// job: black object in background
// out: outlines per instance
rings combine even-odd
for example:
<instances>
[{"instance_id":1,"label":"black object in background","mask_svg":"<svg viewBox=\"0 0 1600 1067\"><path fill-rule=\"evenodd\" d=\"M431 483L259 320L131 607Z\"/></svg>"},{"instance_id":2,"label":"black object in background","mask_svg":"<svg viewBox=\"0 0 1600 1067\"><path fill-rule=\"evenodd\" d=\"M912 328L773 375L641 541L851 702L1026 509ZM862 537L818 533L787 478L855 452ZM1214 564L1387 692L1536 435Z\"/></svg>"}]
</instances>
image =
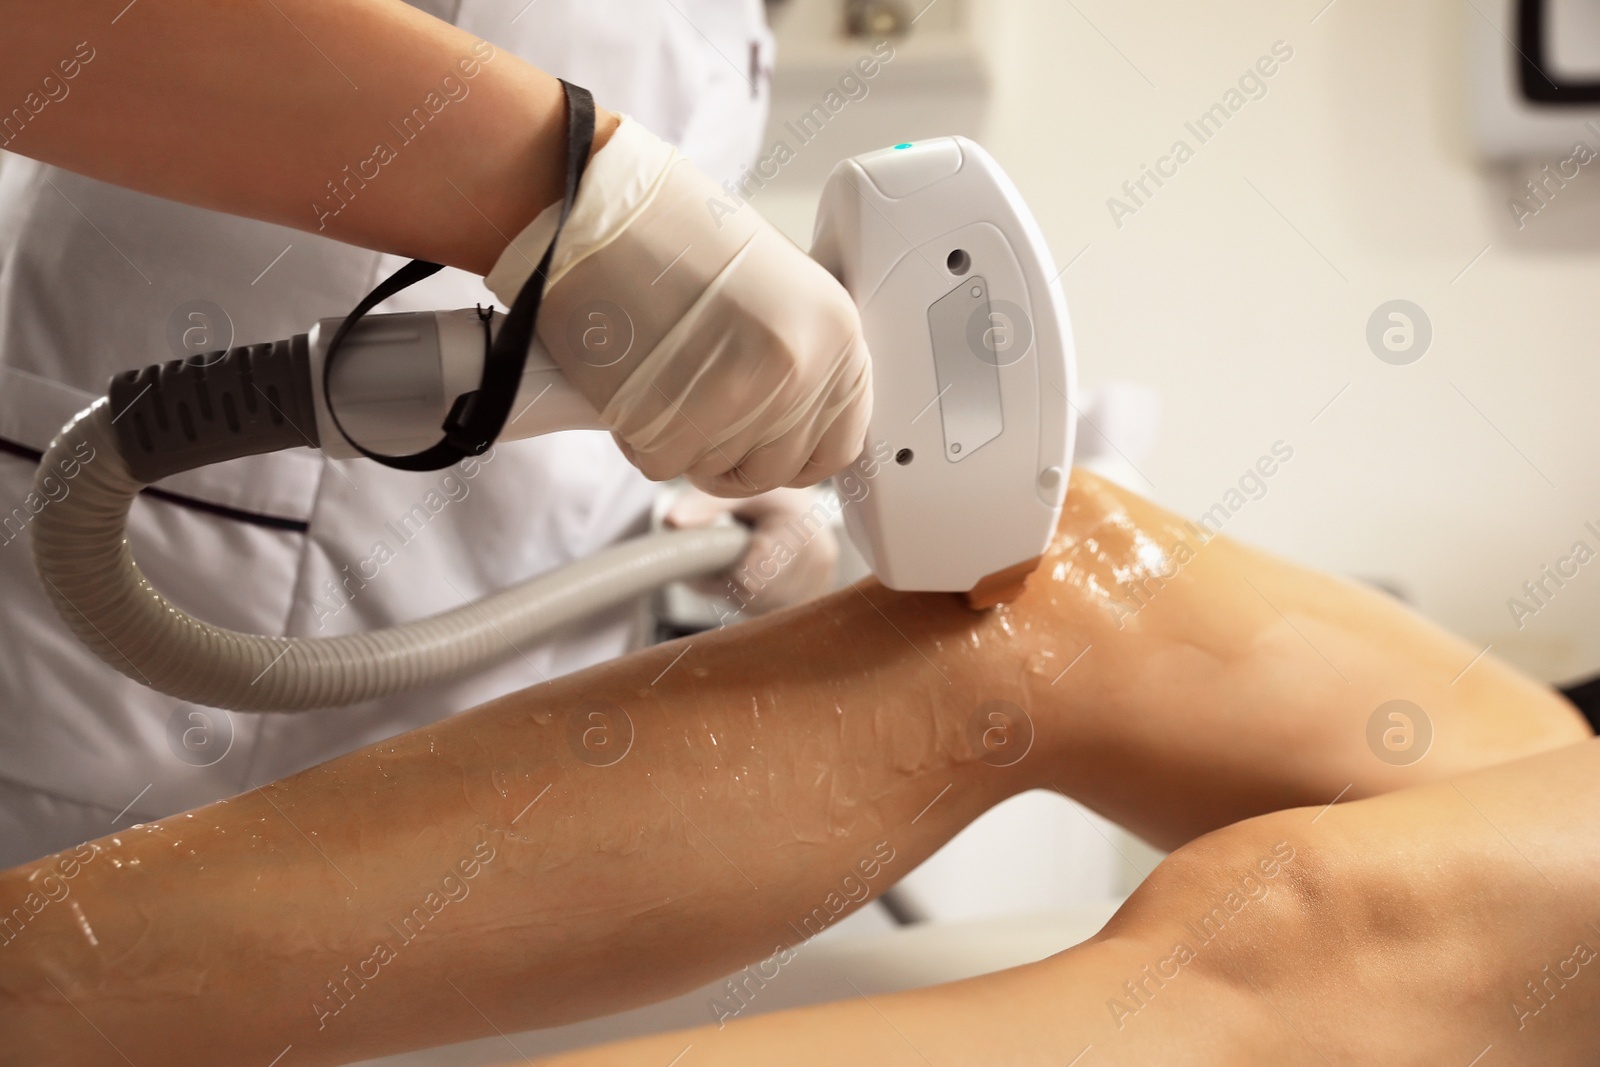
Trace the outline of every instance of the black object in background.
<instances>
[{"instance_id":1,"label":"black object in background","mask_svg":"<svg viewBox=\"0 0 1600 1067\"><path fill-rule=\"evenodd\" d=\"M1600 734L1600 674L1585 680L1558 687L1558 692L1579 709L1596 732Z\"/></svg>"}]
</instances>

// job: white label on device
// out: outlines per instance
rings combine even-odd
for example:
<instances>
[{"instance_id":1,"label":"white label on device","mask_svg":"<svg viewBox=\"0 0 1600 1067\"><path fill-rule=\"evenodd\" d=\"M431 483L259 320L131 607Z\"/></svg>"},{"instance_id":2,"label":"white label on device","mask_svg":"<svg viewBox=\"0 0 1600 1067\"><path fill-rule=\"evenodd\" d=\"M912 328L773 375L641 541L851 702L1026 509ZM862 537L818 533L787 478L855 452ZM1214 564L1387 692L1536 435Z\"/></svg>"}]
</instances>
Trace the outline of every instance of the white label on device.
<instances>
[{"instance_id":1,"label":"white label on device","mask_svg":"<svg viewBox=\"0 0 1600 1067\"><path fill-rule=\"evenodd\" d=\"M957 463L1002 433L1003 423L998 365L990 351L982 348L991 318L988 283L981 275L968 278L928 308L928 319L938 386L940 411L943 424L945 459Z\"/></svg>"}]
</instances>

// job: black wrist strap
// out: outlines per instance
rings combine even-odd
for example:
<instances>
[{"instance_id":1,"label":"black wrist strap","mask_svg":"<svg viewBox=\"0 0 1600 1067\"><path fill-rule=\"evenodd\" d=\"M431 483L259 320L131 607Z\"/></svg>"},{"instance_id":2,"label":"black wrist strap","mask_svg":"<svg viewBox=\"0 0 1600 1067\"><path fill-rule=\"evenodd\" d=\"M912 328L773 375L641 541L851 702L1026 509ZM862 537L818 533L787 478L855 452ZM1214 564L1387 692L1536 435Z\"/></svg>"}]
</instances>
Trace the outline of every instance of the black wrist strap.
<instances>
[{"instance_id":1,"label":"black wrist strap","mask_svg":"<svg viewBox=\"0 0 1600 1067\"><path fill-rule=\"evenodd\" d=\"M331 372L337 353L352 328L378 303L443 269L441 265L415 259L383 281L356 305L333 335L324 358L322 378L323 399L332 421L348 443L362 455L395 469L418 471L438 470L486 451L505 426L521 380L557 239L573 205L590 154L595 130L595 109L592 95L581 87L562 81L567 107L567 155L564 198L554 234L540 262L511 305L497 337L491 329L493 310L480 311L485 340L485 358L479 388L457 397L442 426L444 437L428 449L405 455L385 455L368 449L352 439L339 420L330 396Z\"/></svg>"}]
</instances>

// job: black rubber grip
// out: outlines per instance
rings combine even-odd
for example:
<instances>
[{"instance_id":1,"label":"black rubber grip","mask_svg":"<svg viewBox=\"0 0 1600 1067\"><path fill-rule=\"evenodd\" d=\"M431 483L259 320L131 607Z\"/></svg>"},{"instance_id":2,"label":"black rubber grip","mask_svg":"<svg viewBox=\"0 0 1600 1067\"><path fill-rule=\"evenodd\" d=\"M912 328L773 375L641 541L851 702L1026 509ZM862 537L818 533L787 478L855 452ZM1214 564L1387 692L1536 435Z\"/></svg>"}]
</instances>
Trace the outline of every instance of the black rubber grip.
<instances>
[{"instance_id":1,"label":"black rubber grip","mask_svg":"<svg viewBox=\"0 0 1600 1067\"><path fill-rule=\"evenodd\" d=\"M173 474L238 457L319 444L311 382L307 337L303 334L284 340L237 347L128 371L113 377L108 390L112 417L122 455L134 477L148 484Z\"/></svg>"}]
</instances>

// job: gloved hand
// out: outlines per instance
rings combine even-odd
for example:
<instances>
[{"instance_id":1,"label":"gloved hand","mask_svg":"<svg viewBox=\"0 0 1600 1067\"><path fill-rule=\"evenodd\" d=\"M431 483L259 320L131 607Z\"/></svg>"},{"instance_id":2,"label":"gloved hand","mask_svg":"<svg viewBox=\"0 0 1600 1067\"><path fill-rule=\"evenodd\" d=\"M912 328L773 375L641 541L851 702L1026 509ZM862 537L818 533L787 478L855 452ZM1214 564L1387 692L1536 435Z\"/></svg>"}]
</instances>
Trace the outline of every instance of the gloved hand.
<instances>
[{"instance_id":1,"label":"gloved hand","mask_svg":"<svg viewBox=\"0 0 1600 1067\"><path fill-rule=\"evenodd\" d=\"M722 189L626 115L610 139L591 159L557 246L538 322L538 334L571 383L595 406L630 460L653 480L685 475L697 486L719 496L749 496L780 486L811 486L859 456L871 407L870 369L857 311L841 284L746 205L730 213ZM555 227L559 204L537 217L502 254L485 282L508 307L537 265Z\"/></svg>"},{"instance_id":2,"label":"gloved hand","mask_svg":"<svg viewBox=\"0 0 1600 1067\"><path fill-rule=\"evenodd\" d=\"M829 520L831 516L814 489L781 488L744 500L729 500L713 496L692 487L684 487L673 500L662 521L675 528L707 527L726 513L752 527L750 546L744 557L725 572L693 580L687 584L702 595L730 597L747 614L761 614L809 600L829 591L833 585L840 547Z\"/></svg>"}]
</instances>

